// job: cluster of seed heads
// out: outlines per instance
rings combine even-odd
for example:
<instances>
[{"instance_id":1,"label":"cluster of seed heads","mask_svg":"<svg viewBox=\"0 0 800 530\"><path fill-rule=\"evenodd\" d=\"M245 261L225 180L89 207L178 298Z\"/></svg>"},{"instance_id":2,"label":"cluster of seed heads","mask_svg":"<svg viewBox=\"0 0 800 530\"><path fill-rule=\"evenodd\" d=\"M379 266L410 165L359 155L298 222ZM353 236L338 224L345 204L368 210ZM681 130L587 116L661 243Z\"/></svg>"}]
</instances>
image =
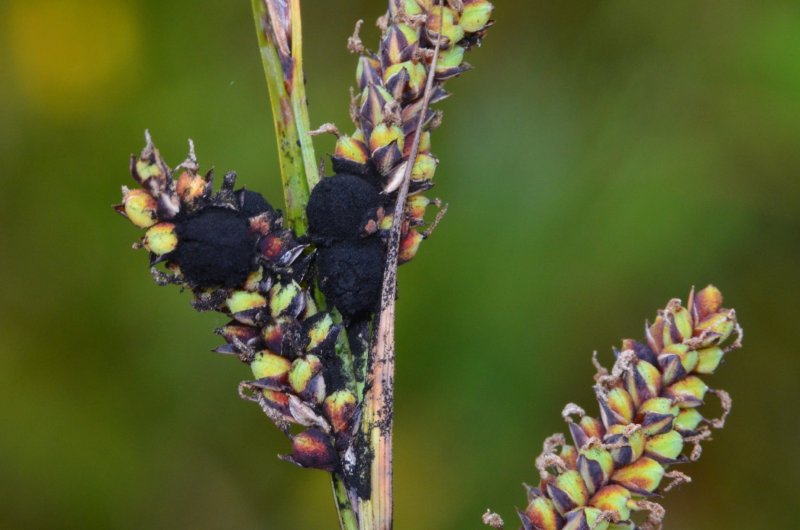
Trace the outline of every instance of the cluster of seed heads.
<instances>
[{"instance_id":1,"label":"cluster of seed heads","mask_svg":"<svg viewBox=\"0 0 800 530\"><path fill-rule=\"evenodd\" d=\"M442 117L427 106L448 97L442 84L470 67L463 61L465 51L479 44L491 22L492 5L487 0L389 0L389 11L377 22L383 33L377 53L365 48L355 32L349 49L360 54L357 75L359 94L352 98L351 114L356 130L344 136L332 125L321 129L338 135L332 161L334 176L323 178L313 189L307 205L308 233L300 237L284 226L282 216L258 193L235 187L236 174L226 174L219 191L213 192L213 171L201 175L192 144L188 158L174 170L165 163L149 136L141 155L131 157L131 174L141 188L123 188L123 201L115 208L146 233L135 246L149 251L151 272L157 283L178 285L192 293L195 309L225 313L232 320L217 330L226 342L214 351L234 356L250 366L254 379L240 384L241 397L255 402L292 441L292 454L282 458L301 466L322 469L352 477L360 407L353 366L335 351L340 332L357 322L369 322L377 309L386 258L386 237L392 226L398 190L411 164L409 186L401 228L399 263L411 260L440 217L429 223L424 219L428 205L442 206L423 194L432 187L438 161L430 150L430 133ZM712 286L690 293L687 306L673 299L646 330L646 342L625 340L610 371L597 364L596 391L600 417L589 416L578 405L568 405L563 412L573 443L560 434L548 438L536 464L542 478L537 486L528 488L528 506L519 513L524 530L647 530L660 528L664 510L651 498L690 478L671 467L700 458L700 443L710 438L711 428L722 428L731 403L725 391L710 389L701 378L714 372L727 352L741 345L742 333L733 310L723 309L721 292ZM720 419L706 419L699 410L709 392L718 395L725 411ZM312 293L317 285L337 314L321 310ZM487 512L483 522L499 529L504 524L498 515ZM414 160L410 160L418 124L423 124ZM432 91L425 95L426 81L433 72ZM647 514L645 522L635 523L637 511Z\"/></svg>"},{"instance_id":2,"label":"cluster of seed heads","mask_svg":"<svg viewBox=\"0 0 800 530\"><path fill-rule=\"evenodd\" d=\"M131 174L141 187L134 189L123 188L123 202L115 208L146 233L135 246L149 251L151 272L157 284L175 284L191 292L196 310L221 312L232 318L217 331L226 342L214 351L235 356L250 366L255 379L240 384L241 397L257 402L274 423L292 439L293 453L285 458L301 466L338 471L352 450L352 437L358 425L357 371L335 350L341 330L358 322L360 334L377 309L386 259L386 238L392 225L399 176L412 163L410 193L405 210L399 256L400 264L412 259L427 231L420 232L428 204L439 202L421 195L430 188L437 161L430 152L430 131L440 120L422 98L436 43L440 49L431 103L447 97L440 84L467 69L463 51L477 44L490 24L491 4L483 0L450 1L445 5L433 0L390 0L388 13L381 18L382 36L378 53L366 50L355 35L349 45L362 54L357 74L361 96L352 104L356 133L339 137L332 160L335 175L322 179L312 191L306 210L309 230L302 238L284 226L282 216L259 193L235 188L236 174L226 174L218 193L213 191L213 171L201 175L192 144L188 158L173 170L164 161L149 135L141 155L131 157ZM424 129L416 158L410 162L411 135L422 116ZM318 285L328 306L338 310L336 314L321 310L312 294Z\"/></svg>"}]
</instances>

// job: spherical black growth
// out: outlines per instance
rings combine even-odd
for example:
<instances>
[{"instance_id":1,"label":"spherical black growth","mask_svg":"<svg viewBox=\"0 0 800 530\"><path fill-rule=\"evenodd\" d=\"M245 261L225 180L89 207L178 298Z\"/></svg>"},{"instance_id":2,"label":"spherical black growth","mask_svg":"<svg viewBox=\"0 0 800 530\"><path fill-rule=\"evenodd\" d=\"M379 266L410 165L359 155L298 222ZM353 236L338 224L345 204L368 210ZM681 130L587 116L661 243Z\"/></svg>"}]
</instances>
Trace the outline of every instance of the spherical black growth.
<instances>
[{"instance_id":1,"label":"spherical black growth","mask_svg":"<svg viewBox=\"0 0 800 530\"><path fill-rule=\"evenodd\" d=\"M309 233L314 237L327 242L358 239L371 210L379 206L379 196L377 190L363 179L354 175L341 173L330 177L323 178L313 189L307 207L307 213L309 224Z\"/></svg>"},{"instance_id":2,"label":"spherical black growth","mask_svg":"<svg viewBox=\"0 0 800 530\"><path fill-rule=\"evenodd\" d=\"M246 218L236 211L224 208L210 207L176 223L176 232L178 236L178 244L171 259L178 264L185 278L191 283L199 287L234 287L243 283L253 268L255 253L255 238L249 231L249 224Z\"/></svg>"},{"instance_id":3,"label":"spherical black growth","mask_svg":"<svg viewBox=\"0 0 800 530\"><path fill-rule=\"evenodd\" d=\"M242 188L236 191L237 199L239 200L240 208L240 215L246 218L250 218L265 213L272 213L275 211L272 207L260 193L248 190Z\"/></svg>"},{"instance_id":4,"label":"spherical black growth","mask_svg":"<svg viewBox=\"0 0 800 530\"><path fill-rule=\"evenodd\" d=\"M318 262L321 288L327 299L346 317L357 317L376 310L379 302L385 261L385 247L380 238L373 236L362 240L340 242L319 249Z\"/></svg>"},{"instance_id":5,"label":"spherical black growth","mask_svg":"<svg viewBox=\"0 0 800 530\"><path fill-rule=\"evenodd\" d=\"M371 160L364 164L333 156L332 159L332 167L335 173L339 174L342 173L356 175L368 182L376 189L382 187L384 178L375 167Z\"/></svg>"}]
</instances>

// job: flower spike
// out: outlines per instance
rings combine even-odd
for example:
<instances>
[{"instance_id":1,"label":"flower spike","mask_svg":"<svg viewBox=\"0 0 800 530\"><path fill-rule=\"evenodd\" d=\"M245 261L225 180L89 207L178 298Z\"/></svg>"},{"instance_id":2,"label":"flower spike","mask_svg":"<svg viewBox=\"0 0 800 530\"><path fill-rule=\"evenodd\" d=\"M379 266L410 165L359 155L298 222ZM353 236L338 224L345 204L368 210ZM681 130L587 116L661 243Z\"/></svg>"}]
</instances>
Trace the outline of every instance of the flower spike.
<instances>
[{"instance_id":1,"label":"flower spike","mask_svg":"<svg viewBox=\"0 0 800 530\"><path fill-rule=\"evenodd\" d=\"M258 403L275 425L292 439L292 454L284 459L304 467L312 467L332 471L340 468L339 450L347 445L354 422L355 399L351 373L333 353L342 326L334 323L329 313L319 311L308 289L309 256L303 256L308 244L300 241L284 224L283 218L259 193L235 187L236 173L226 173L219 192L213 193L211 172L201 176L193 143L186 161L173 170L167 165L147 133L145 150L131 161L131 175L143 187L134 189L123 188L123 203L114 208L146 233L137 247L147 249L154 278L160 285L175 284L193 293L193 306L200 311L217 311L230 317L230 322L215 331L226 341L213 351L234 356L250 366L254 379L240 385L240 396ZM291 424L309 428L294 436L288 431Z\"/></svg>"},{"instance_id":2,"label":"flower spike","mask_svg":"<svg viewBox=\"0 0 800 530\"><path fill-rule=\"evenodd\" d=\"M595 388L599 409L599 418L588 416L578 405L568 404L563 413L574 443L569 446L562 434L549 438L537 463L541 478L538 487L529 488L528 507L519 513L524 530L621 530L625 529L656 530L661 528L665 512L652 498L692 479L686 475L670 469L670 465L697 460L701 453L701 442L710 438L711 428L722 428L731 407L731 399L725 391L709 389L703 378L713 373L728 352L741 346L742 333L734 310L722 308L722 295L716 287L710 285L696 293L692 289L686 308L676 299L671 300L646 329L647 344L626 338L615 352L616 362L610 371L595 363L598 369ZM720 419L706 419L699 410L711 392L719 397L724 413Z\"/></svg>"}]
</instances>

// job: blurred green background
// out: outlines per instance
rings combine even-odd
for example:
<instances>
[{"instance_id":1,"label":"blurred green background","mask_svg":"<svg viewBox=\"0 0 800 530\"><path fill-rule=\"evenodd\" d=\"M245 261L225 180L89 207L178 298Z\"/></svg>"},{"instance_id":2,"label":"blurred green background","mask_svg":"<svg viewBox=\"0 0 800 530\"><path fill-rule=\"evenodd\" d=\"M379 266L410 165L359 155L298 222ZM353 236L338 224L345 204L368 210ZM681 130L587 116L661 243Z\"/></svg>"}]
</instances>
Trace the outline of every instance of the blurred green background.
<instances>
[{"instance_id":1,"label":"blurred green background","mask_svg":"<svg viewBox=\"0 0 800 530\"><path fill-rule=\"evenodd\" d=\"M568 400L592 408L590 353L596 348L608 362L611 347L626 336L641 337L644 322L672 296L685 297L691 285L718 284L748 332L744 349L732 356L710 383L733 392L734 414L697 464L685 469L696 481L667 496L667 529L796 527L799 423L794 423L799 388L800 138L800 4L793 0L549 2L497 0L496 24L483 47L469 55L475 70L448 85L455 96L444 103L445 125L434 134L434 151L442 160L435 193L450 203L450 214L414 262L402 269L399 318L396 436L397 529L480 529L479 516L488 505L513 520L512 507L525 504L521 481L536 481L532 462L545 435L564 428L558 413ZM153 528L332 529L336 524L325 473L299 470L275 459L288 445L255 406L239 401L235 385L250 374L243 366L207 352L220 342L210 331L225 318L192 312L187 295L151 283L144 253L129 250L139 232L110 209L128 179L128 155L141 149L147 127L172 165L185 158L187 137L195 139L202 164L238 170L242 183L281 201L274 137L248 2L171 0L5 0L0 8L0 221L0 312L0 528ZM344 48L356 18L375 19L384 8L382 0L304 2L308 88L313 124L333 121L348 129L347 90L353 82L355 60ZM321 138L318 153L331 152L333 140ZM370 25L364 41L375 43L376 30Z\"/></svg>"}]
</instances>

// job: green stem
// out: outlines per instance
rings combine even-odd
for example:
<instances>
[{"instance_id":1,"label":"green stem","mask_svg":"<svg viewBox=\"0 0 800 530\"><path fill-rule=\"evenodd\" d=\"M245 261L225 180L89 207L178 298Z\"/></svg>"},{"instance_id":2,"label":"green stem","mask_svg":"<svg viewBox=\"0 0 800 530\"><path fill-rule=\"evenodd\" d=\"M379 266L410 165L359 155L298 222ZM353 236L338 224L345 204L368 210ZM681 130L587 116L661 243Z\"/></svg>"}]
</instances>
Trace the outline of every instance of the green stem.
<instances>
[{"instance_id":1,"label":"green stem","mask_svg":"<svg viewBox=\"0 0 800 530\"><path fill-rule=\"evenodd\" d=\"M273 0L251 0L261 57L269 92L275 127L288 224L300 235L308 229L305 210L310 190L319 179L311 137L302 66L302 40L299 5L299 0L292 0L291 7Z\"/></svg>"},{"instance_id":2,"label":"green stem","mask_svg":"<svg viewBox=\"0 0 800 530\"><path fill-rule=\"evenodd\" d=\"M337 508L341 530L359 530L357 519L352 507L346 487L341 477L334 473L332 476L332 482L333 492Z\"/></svg>"},{"instance_id":3,"label":"green stem","mask_svg":"<svg viewBox=\"0 0 800 530\"><path fill-rule=\"evenodd\" d=\"M300 5L300 0L291 0L291 33L294 37L291 42L291 53L294 60L294 76L295 82L290 94L292 109L297 123L299 142L308 189L314 189L320 178L318 164L315 154L312 137L310 133L311 129L305 87L305 80L303 66L302 41L302 29Z\"/></svg>"},{"instance_id":4,"label":"green stem","mask_svg":"<svg viewBox=\"0 0 800 530\"><path fill-rule=\"evenodd\" d=\"M306 206L310 193L320 178L313 145L305 89L305 82L302 61L302 30L299 0L291 0L289 4L275 0L251 0L262 63L268 88L276 135L288 226L301 236L307 229ZM360 530L344 483L338 475L332 474L333 491L342 530ZM354 379L352 358L346 333L341 331L336 350L342 361L342 366L349 380L350 386L354 386ZM323 296L317 291L315 298L322 309L326 306ZM335 312L334 317L342 318Z\"/></svg>"}]
</instances>

